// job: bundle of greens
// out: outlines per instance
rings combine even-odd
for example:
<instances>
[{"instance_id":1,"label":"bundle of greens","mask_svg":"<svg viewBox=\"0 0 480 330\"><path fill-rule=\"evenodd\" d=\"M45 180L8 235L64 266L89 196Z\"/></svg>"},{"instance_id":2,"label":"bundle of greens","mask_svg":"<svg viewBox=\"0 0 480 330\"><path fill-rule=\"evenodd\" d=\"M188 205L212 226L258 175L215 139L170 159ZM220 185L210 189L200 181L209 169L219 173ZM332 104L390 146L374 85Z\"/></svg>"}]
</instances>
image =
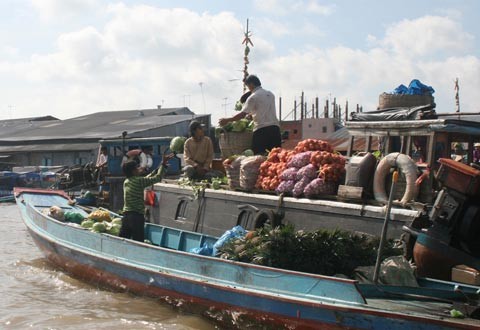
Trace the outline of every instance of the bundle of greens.
<instances>
[{"instance_id":1,"label":"bundle of greens","mask_svg":"<svg viewBox=\"0 0 480 330\"><path fill-rule=\"evenodd\" d=\"M247 234L244 238L240 238L230 241L221 248L218 255L222 258L250 263L291 270L324 275L342 274L352 276L354 269L359 266L373 265L375 262L379 239L370 236L353 233L341 230L332 230L320 229L312 232L296 231L292 225L287 225L283 227L271 228L267 226ZM393 247L393 241L389 241L382 257L401 254L402 251Z\"/></svg>"}]
</instances>

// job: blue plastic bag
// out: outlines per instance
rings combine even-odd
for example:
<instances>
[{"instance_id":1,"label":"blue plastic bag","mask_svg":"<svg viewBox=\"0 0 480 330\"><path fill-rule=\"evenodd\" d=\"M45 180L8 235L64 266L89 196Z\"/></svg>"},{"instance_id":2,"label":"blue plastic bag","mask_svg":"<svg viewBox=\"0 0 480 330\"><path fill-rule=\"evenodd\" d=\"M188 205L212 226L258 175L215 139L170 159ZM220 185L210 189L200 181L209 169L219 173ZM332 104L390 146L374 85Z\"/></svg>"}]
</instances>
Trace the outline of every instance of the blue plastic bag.
<instances>
[{"instance_id":1,"label":"blue plastic bag","mask_svg":"<svg viewBox=\"0 0 480 330\"><path fill-rule=\"evenodd\" d=\"M208 256L212 256L213 249L212 246L205 242L202 247L192 248L189 252L196 254Z\"/></svg>"},{"instance_id":2,"label":"blue plastic bag","mask_svg":"<svg viewBox=\"0 0 480 330\"><path fill-rule=\"evenodd\" d=\"M242 237L246 235L246 232L244 228L240 226L236 226L231 229L226 231L217 241L213 246L213 254L211 255L215 256L217 253L219 248L220 248L226 243L232 239Z\"/></svg>"},{"instance_id":3,"label":"blue plastic bag","mask_svg":"<svg viewBox=\"0 0 480 330\"><path fill-rule=\"evenodd\" d=\"M410 83L408 87L408 88L404 85L402 84L398 86L398 87L394 89L393 94L402 95L406 94L407 95L421 95L428 94L432 95L435 91L431 86L427 86L422 83L417 79L413 79Z\"/></svg>"}]
</instances>

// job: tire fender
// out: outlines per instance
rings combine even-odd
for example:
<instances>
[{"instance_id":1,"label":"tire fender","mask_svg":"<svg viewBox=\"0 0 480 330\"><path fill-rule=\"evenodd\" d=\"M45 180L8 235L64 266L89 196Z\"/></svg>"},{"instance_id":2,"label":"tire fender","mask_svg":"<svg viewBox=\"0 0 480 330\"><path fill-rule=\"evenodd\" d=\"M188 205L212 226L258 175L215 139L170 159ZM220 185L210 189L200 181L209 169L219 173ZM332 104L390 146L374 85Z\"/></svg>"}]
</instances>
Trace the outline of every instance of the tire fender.
<instances>
[{"instance_id":1,"label":"tire fender","mask_svg":"<svg viewBox=\"0 0 480 330\"><path fill-rule=\"evenodd\" d=\"M255 216L254 221L254 227L255 229L263 227L265 223L269 222L273 229L281 224L275 211L271 209L260 209Z\"/></svg>"},{"instance_id":2,"label":"tire fender","mask_svg":"<svg viewBox=\"0 0 480 330\"><path fill-rule=\"evenodd\" d=\"M417 167L415 163L408 155L399 153L390 153L380 160L375 173L373 185L373 189L375 200L386 204L388 201L388 197L385 188L385 182L387 175L392 167L398 167L404 175L406 179L406 190L400 202L400 203L404 205L410 201L414 200L417 196L419 191L415 183L417 176Z\"/></svg>"}]
</instances>

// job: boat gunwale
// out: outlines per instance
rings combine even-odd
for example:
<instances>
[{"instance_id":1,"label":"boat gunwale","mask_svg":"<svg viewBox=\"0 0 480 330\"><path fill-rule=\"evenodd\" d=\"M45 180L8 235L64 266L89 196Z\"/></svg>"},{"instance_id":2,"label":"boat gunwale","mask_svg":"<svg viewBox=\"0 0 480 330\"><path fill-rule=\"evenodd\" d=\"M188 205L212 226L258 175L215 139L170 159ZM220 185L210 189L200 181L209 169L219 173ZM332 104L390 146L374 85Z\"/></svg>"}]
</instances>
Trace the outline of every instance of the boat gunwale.
<instances>
[{"instance_id":1,"label":"boat gunwale","mask_svg":"<svg viewBox=\"0 0 480 330\"><path fill-rule=\"evenodd\" d=\"M115 258L109 258L104 255L92 253L95 250L85 249L76 249L66 244L62 244L63 240L59 240L42 233L31 226L27 226L27 228L46 241L100 260L104 260L114 264L119 264L123 267L134 269L151 274L174 278L179 280L193 283L197 285L206 285L213 288L234 292L242 291L242 293L251 296L298 304L309 307L331 310L340 310L344 312L353 312L382 317L391 317L402 320L403 319L417 322L428 321L437 325L460 327L466 329L473 329L474 325L463 323L459 320L439 317L434 318L427 314L403 314L399 312L386 310L371 306L366 303L362 304L334 299L325 302L321 302L295 297L284 297L281 293L262 292L236 286L219 284L196 280L174 275L167 272L157 271L140 267L132 264L125 264L121 259ZM160 249L170 253L180 253L201 258L214 258L215 261L219 261L231 263L238 263L234 261L218 259L213 257L204 256L192 254L187 252L174 250L151 245L146 243L133 241L106 234L105 237L124 241L129 244L137 244L144 247ZM72 226L42 214L37 208L30 204L22 202L25 208L29 205L39 215L49 221L65 226L70 229L87 229L79 227ZM325 278L342 282L357 282L352 280L330 277L322 275L303 273L299 274L308 276ZM34 194L42 194L59 195L67 199L67 196L58 191L44 191L40 190L35 190ZM270 267L240 263L243 266L254 266L253 268L264 268L276 271L278 270L289 273L293 271L278 269ZM231 304L219 303L230 306L234 308L245 309L245 307ZM288 318L288 316L276 313L272 313L272 315ZM180 295L184 295L176 291L160 288L166 291L170 291ZM185 295L197 299L206 299L201 297ZM142 285L144 284L134 280L126 279ZM359 292L361 294L356 283L353 283ZM26 191L25 193L32 193L32 191ZM23 193L17 195L17 199ZM259 311L263 314L268 312ZM33 222L32 218L29 222ZM22 221L27 224L27 221Z\"/></svg>"},{"instance_id":2,"label":"boat gunwale","mask_svg":"<svg viewBox=\"0 0 480 330\"><path fill-rule=\"evenodd\" d=\"M259 265L247 263L210 256L201 255L179 250L170 249L168 248L127 239L105 233L97 233L103 235L109 238L127 242L127 243L141 246L153 249L162 250L162 251L176 253L201 259L208 259L230 264L240 264L245 267L250 268L273 271L287 274L307 277L316 279L331 280L338 282L352 284L358 284L357 280L332 277L325 275L315 274L283 269ZM57 220L40 212L37 207L32 205L32 208L40 215L56 223L69 228L77 229L85 231L90 231L86 228L76 226L63 222ZM148 225L176 230L182 232L189 232L187 231L151 223L148 223ZM203 235L198 233L192 232L190 233L201 235Z\"/></svg>"},{"instance_id":3,"label":"boat gunwale","mask_svg":"<svg viewBox=\"0 0 480 330\"><path fill-rule=\"evenodd\" d=\"M404 314L394 311L389 311L368 305L367 303L363 304L354 304L350 305L332 302L321 302L305 301L302 299L297 299L285 298L280 295L266 294L259 293L252 290L243 289L238 287L224 286L203 281L193 280L173 275L166 272L155 271L138 267L134 265L121 263L118 259L112 259L89 253L88 250L76 250L76 251L90 256L99 260L104 260L116 264L120 264L125 267L139 270L143 272L169 277L201 285L206 285L215 288L232 292L245 291L243 294L280 301L288 303L294 303L309 307L331 310L340 310L343 312L352 312L365 314L382 317L393 317L400 320L419 321L427 321L444 326L455 326L456 328L471 329L477 329L471 324L460 323L462 320L442 318L441 317L433 318L427 314ZM194 299L207 300L217 304L228 306L239 309L250 309L241 306L219 302L200 297L183 294L176 291L157 287L163 290ZM43 235L32 228L27 228L43 239L51 243L59 245L65 248L71 249L70 247L62 245L49 237ZM256 314L268 314L285 318L290 318L285 315L254 310ZM143 285L143 283L128 279L127 280ZM308 321L311 319L300 319L303 321Z\"/></svg>"}]
</instances>

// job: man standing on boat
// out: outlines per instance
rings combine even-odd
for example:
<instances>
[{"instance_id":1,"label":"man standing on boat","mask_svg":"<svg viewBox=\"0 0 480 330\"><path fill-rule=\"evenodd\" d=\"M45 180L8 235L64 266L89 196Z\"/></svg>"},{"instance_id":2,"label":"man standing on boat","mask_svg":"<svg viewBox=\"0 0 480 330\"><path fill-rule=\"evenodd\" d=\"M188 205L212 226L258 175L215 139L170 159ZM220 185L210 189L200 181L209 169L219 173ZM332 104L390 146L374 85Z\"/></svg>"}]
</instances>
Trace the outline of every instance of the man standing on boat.
<instances>
[{"instance_id":1,"label":"man standing on boat","mask_svg":"<svg viewBox=\"0 0 480 330\"><path fill-rule=\"evenodd\" d=\"M126 176L123 187L124 189L124 202L123 213L124 215L119 235L121 237L143 242L144 240L144 231L145 217L144 213L145 209L144 202L144 189L149 186L161 181L165 172L168 162L173 156L173 154L163 156L161 167L144 177L142 176L143 170L136 160L129 160L123 165L123 169Z\"/></svg>"},{"instance_id":2,"label":"man standing on boat","mask_svg":"<svg viewBox=\"0 0 480 330\"><path fill-rule=\"evenodd\" d=\"M201 123L197 121L192 121L189 126L191 138L187 139L184 145L184 158L186 165L184 169L185 176L190 179L195 179L199 180L206 179L210 179L214 177L221 176L221 174L211 168L214 154L213 145L211 139L205 135L203 127Z\"/></svg>"},{"instance_id":3,"label":"man standing on boat","mask_svg":"<svg viewBox=\"0 0 480 330\"><path fill-rule=\"evenodd\" d=\"M219 120L219 125L224 126L230 122L238 120L250 115L254 123L254 130L252 144L252 149L255 154L264 154L275 147L281 147L281 134L278 120L276 115L275 98L273 93L262 88L261 83L258 77L254 75L249 75L244 82L247 87L252 93L246 100L243 106L242 111L233 117L229 118L223 118Z\"/></svg>"}]
</instances>

